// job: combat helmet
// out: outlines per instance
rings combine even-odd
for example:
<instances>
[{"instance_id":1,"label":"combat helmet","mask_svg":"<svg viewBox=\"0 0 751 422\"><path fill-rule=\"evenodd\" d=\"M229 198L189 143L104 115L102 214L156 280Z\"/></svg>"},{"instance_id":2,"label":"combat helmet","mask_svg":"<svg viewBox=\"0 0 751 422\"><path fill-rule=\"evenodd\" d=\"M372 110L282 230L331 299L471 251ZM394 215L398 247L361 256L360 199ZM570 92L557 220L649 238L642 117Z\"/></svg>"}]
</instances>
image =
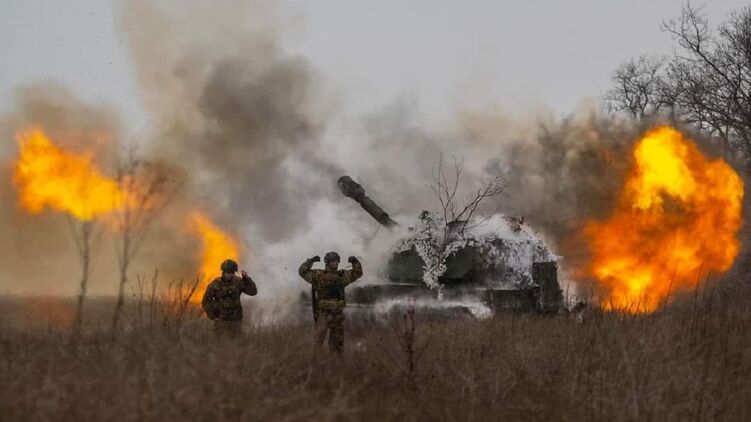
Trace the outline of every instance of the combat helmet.
<instances>
[{"instance_id":1,"label":"combat helmet","mask_svg":"<svg viewBox=\"0 0 751 422\"><path fill-rule=\"evenodd\" d=\"M231 259L227 259L222 263L220 268L223 273L230 273L235 274L238 270L238 263Z\"/></svg>"},{"instance_id":2,"label":"combat helmet","mask_svg":"<svg viewBox=\"0 0 751 422\"><path fill-rule=\"evenodd\" d=\"M324 257L324 263L328 263L332 261L334 261L341 262L340 257L338 253L333 251L326 253Z\"/></svg>"}]
</instances>

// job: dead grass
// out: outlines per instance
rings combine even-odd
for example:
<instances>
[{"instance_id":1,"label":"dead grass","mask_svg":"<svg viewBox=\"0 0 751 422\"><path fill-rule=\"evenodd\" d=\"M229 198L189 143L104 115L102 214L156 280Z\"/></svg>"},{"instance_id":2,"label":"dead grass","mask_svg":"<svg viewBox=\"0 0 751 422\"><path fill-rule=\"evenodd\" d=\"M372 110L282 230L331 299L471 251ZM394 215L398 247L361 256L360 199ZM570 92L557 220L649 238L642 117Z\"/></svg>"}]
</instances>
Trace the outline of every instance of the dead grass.
<instances>
[{"instance_id":1,"label":"dead grass","mask_svg":"<svg viewBox=\"0 0 751 422\"><path fill-rule=\"evenodd\" d=\"M738 292L709 292L688 298L653 315L636 316L590 311L581 322L568 316L550 317L503 315L487 321L416 321L413 331L406 320L348 333L346 352L340 357L313 351L310 324L246 327L245 337L237 341L216 341L206 321L188 312L179 317L157 303L131 303L121 332L114 337L107 326L90 323L84 336L73 341L64 324L20 327L6 322L0 329L0 414L3 420L397 420L553 420L662 421L751 420L751 307ZM8 315L12 301L0 301L0 315ZM135 317L140 305L141 319Z\"/></svg>"}]
</instances>

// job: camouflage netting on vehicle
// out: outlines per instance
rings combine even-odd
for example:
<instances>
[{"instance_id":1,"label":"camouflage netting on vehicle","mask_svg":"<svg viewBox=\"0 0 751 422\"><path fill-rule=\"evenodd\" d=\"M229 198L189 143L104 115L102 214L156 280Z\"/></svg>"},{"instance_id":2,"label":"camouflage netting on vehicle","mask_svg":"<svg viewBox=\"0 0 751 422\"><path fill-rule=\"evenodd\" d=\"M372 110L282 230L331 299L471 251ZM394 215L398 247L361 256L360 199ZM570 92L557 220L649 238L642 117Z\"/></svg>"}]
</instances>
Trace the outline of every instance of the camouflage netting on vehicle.
<instances>
[{"instance_id":1,"label":"camouflage netting on vehicle","mask_svg":"<svg viewBox=\"0 0 751 422\"><path fill-rule=\"evenodd\" d=\"M420 216L416 225L410 229L411 235L397 244L393 250L394 258L390 270L390 278L413 279L419 277L423 283L432 289L441 289L442 285L452 280L472 278L495 288L515 289L529 286L532 282L532 262L559 261L560 257L553 254L542 239L520 219L510 218L498 213L486 221L456 222L446 224L438 214L425 211ZM412 274L406 274L404 261L412 260ZM423 267L415 271L415 260Z\"/></svg>"}]
</instances>

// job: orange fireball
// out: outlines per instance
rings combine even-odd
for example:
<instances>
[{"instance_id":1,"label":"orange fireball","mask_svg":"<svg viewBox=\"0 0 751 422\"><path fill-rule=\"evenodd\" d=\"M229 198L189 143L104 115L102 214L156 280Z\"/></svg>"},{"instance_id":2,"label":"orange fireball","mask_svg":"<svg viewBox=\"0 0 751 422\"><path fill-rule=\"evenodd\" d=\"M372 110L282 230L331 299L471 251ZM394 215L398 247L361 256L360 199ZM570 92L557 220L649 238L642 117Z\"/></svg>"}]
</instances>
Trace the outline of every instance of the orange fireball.
<instances>
[{"instance_id":1,"label":"orange fireball","mask_svg":"<svg viewBox=\"0 0 751 422\"><path fill-rule=\"evenodd\" d=\"M636 143L633 152L634 161L622 190L614 213L606 221L593 221L585 226L584 233L589 242L591 260L588 271L603 289L602 305L607 309L615 309L633 312L652 312L674 292L694 289L702 277L711 272L718 273L728 271L740 250L740 243L737 237L742 222L743 180L724 160L708 158L700 151L696 144L674 128L663 126L649 131Z\"/></svg>"},{"instance_id":2,"label":"orange fireball","mask_svg":"<svg viewBox=\"0 0 751 422\"><path fill-rule=\"evenodd\" d=\"M15 164L13 181L18 190L21 206L31 213L40 213L46 208L68 213L80 221L89 221L123 206L125 196L115 180L104 176L94 164L90 154L77 155L67 151L54 144L41 128L35 127L20 132L16 135L20 150L18 160Z\"/></svg>"},{"instance_id":3,"label":"orange fireball","mask_svg":"<svg viewBox=\"0 0 751 422\"><path fill-rule=\"evenodd\" d=\"M199 275L199 284L194 295L190 299L197 303L201 301L206 288L211 280L218 275L219 269L222 262L227 259L238 260L240 250L237 241L230 235L222 230L216 225L205 215L199 212L195 212L189 216L189 223L191 227L199 236L201 240L201 253Z\"/></svg>"}]
</instances>

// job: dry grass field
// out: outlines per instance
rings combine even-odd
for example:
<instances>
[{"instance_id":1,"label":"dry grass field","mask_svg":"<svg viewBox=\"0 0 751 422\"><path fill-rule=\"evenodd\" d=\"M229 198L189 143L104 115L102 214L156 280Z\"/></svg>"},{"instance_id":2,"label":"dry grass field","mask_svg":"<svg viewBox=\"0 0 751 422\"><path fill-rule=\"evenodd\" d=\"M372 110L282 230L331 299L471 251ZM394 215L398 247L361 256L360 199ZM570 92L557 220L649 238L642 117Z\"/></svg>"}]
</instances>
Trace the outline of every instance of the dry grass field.
<instances>
[{"instance_id":1,"label":"dry grass field","mask_svg":"<svg viewBox=\"0 0 751 422\"><path fill-rule=\"evenodd\" d=\"M50 303L19 306L25 299L0 300L0 413L2 421L91 420L139 421L144 420L367 420L664 421L751 420L751 308L744 288L701 291L647 317L589 310L580 317L570 316L501 315L489 320L428 321L417 316L413 329L408 314L377 326L352 328L342 357L312 349L310 323L246 327L243 339L214 339L207 321L191 312L165 312L157 302L130 303L124 328L115 335L109 331L106 303L88 302L89 322L79 337L72 336L65 323L19 324L12 320L23 310L55 309ZM91 322L95 312L102 313L101 323Z\"/></svg>"}]
</instances>

